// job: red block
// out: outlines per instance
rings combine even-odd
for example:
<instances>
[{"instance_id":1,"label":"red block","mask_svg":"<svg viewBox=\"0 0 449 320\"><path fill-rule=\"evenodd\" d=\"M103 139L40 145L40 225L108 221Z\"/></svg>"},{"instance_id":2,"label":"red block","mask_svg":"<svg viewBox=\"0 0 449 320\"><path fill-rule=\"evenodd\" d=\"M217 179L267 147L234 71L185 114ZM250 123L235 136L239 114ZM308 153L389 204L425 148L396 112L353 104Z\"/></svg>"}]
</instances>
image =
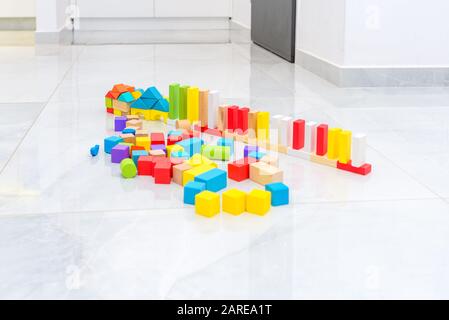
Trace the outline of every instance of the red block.
<instances>
[{"instance_id":1,"label":"red block","mask_svg":"<svg viewBox=\"0 0 449 320\"><path fill-rule=\"evenodd\" d=\"M138 159L138 175L148 176L152 176L153 174L153 169L154 165L153 158L152 156L140 156Z\"/></svg>"},{"instance_id":2,"label":"red block","mask_svg":"<svg viewBox=\"0 0 449 320\"><path fill-rule=\"evenodd\" d=\"M247 179L249 179L249 165L252 163L257 162L257 160L253 158L246 158L231 162L233 163L228 163L228 178L234 180L238 182L243 181Z\"/></svg>"},{"instance_id":3,"label":"red block","mask_svg":"<svg viewBox=\"0 0 449 320\"><path fill-rule=\"evenodd\" d=\"M138 150L144 150L146 149L142 146L133 146L132 145L130 154L132 154L133 151Z\"/></svg>"},{"instance_id":4,"label":"red block","mask_svg":"<svg viewBox=\"0 0 449 320\"><path fill-rule=\"evenodd\" d=\"M228 115L227 113L227 124L226 129L230 130L230 131L234 130L238 128L238 110L239 110L238 106L231 106L227 108Z\"/></svg>"},{"instance_id":5,"label":"red block","mask_svg":"<svg viewBox=\"0 0 449 320\"><path fill-rule=\"evenodd\" d=\"M365 164L360 167L353 167L350 160L347 164L343 164L339 162L337 162L337 167L338 169L354 173L361 175L367 175L372 172L372 168L371 164Z\"/></svg>"},{"instance_id":6,"label":"red block","mask_svg":"<svg viewBox=\"0 0 449 320\"><path fill-rule=\"evenodd\" d=\"M172 166L171 162L167 160L168 161L156 161L154 168L154 182L157 184L170 184L171 180L171 172Z\"/></svg>"},{"instance_id":7,"label":"red block","mask_svg":"<svg viewBox=\"0 0 449 320\"><path fill-rule=\"evenodd\" d=\"M113 114L114 112L113 108L107 108L107 113Z\"/></svg>"},{"instance_id":8,"label":"red block","mask_svg":"<svg viewBox=\"0 0 449 320\"><path fill-rule=\"evenodd\" d=\"M151 145L165 145L165 137L163 133L159 133L155 132L157 133L151 133L150 137L151 143Z\"/></svg>"},{"instance_id":9,"label":"red block","mask_svg":"<svg viewBox=\"0 0 449 320\"><path fill-rule=\"evenodd\" d=\"M248 114L250 110L249 108L245 107L238 109L238 124L236 129L240 129L244 134L248 129Z\"/></svg>"},{"instance_id":10,"label":"red block","mask_svg":"<svg viewBox=\"0 0 449 320\"><path fill-rule=\"evenodd\" d=\"M220 137L222 136L222 132L218 129L217 128L211 129L213 128L207 128L204 132L211 135Z\"/></svg>"},{"instance_id":11,"label":"red block","mask_svg":"<svg viewBox=\"0 0 449 320\"><path fill-rule=\"evenodd\" d=\"M182 136L181 136L172 135L167 138L167 145L173 145L177 143L178 142L182 141Z\"/></svg>"},{"instance_id":12,"label":"red block","mask_svg":"<svg viewBox=\"0 0 449 320\"><path fill-rule=\"evenodd\" d=\"M328 144L328 125L324 124L322 124L317 127L317 145L316 154L319 156L323 156L327 154Z\"/></svg>"},{"instance_id":13,"label":"red block","mask_svg":"<svg viewBox=\"0 0 449 320\"><path fill-rule=\"evenodd\" d=\"M298 119L293 122L293 149L299 150L300 149L304 148L304 144L305 126L305 120Z\"/></svg>"}]
</instances>

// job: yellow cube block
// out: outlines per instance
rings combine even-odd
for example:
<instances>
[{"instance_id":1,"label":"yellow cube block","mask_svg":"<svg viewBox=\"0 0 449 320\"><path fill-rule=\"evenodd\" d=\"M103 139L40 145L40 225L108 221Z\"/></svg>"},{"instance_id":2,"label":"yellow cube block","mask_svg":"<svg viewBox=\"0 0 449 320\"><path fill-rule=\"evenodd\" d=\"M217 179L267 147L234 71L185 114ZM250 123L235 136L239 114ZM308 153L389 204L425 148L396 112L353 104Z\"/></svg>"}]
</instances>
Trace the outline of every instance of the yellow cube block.
<instances>
[{"instance_id":1,"label":"yellow cube block","mask_svg":"<svg viewBox=\"0 0 449 320\"><path fill-rule=\"evenodd\" d=\"M184 148L182 146L178 145L174 144L176 145L170 145L166 147L167 151L167 157L171 157L171 153L173 152L180 151L184 151Z\"/></svg>"},{"instance_id":2,"label":"yellow cube block","mask_svg":"<svg viewBox=\"0 0 449 320\"><path fill-rule=\"evenodd\" d=\"M202 165L194 167L192 169L184 171L183 174L183 186L187 184L188 182L193 181L196 176L211 170L215 168L214 166L210 165Z\"/></svg>"},{"instance_id":3,"label":"yellow cube block","mask_svg":"<svg viewBox=\"0 0 449 320\"><path fill-rule=\"evenodd\" d=\"M225 191L222 195L223 211L235 215L239 215L246 211L246 193L237 189L232 189Z\"/></svg>"},{"instance_id":4,"label":"yellow cube block","mask_svg":"<svg viewBox=\"0 0 449 320\"><path fill-rule=\"evenodd\" d=\"M344 130L339 133L338 138L338 161L343 164L347 164L350 160L351 156L351 149L352 135L351 131Z\"/></svg>"},{"instance_id":5,"label":"yellow cube block","mask_svg":"<svg viewBox=\"0 0 449 320\"><path fill-rule=\"evenodd\" d=\"M327 155L328 159L333 160L337 160L338 158L338 139L339 133L343 130L340 128L330 128L328 131L328 148Z\"/></svg>"},{"instance_id":6,"label":"yellow cube block","mask_svg":"<svg viewBox=\"0 0 449 320\"><path fill-rule=\"evenodd\" d=\"M150 151L150 138L148 137L136 137L136 146L140 146L145 148L146 151Z\"/></svg>"},{"instance_id":7,"label":"yellow cube block","mask_svg":"<svg viewBox=\"0 0 449 320\"><path fill-rule=\"evenodd\" d=\"M207 217L212 217L220 213L220 198L219 194L213 192L207 191L203 191L195 196L195 210L197 214Z\"/></svg>"},{"instance_id":8,"label":"yellow cube block","mask_svg":"<svg viewBox=\"0 0 449 320\"><path fill-rule=\"evenodd\" d=\"M266 214L270 210L271 204L271 193L267 191L256 189L254 189L247 195L246 200L246 211L250 213L256 214L262 216Z\"/></svg>"}]
</instances>

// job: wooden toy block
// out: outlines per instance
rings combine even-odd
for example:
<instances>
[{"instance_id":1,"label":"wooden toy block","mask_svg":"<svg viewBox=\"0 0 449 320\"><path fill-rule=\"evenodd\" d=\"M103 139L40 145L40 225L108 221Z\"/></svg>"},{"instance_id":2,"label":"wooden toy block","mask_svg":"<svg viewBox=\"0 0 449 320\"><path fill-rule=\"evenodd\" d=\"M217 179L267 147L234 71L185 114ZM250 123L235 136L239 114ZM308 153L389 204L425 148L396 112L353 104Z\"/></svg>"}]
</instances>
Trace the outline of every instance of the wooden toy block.
<instances>
[{"instance_id":1,"label":"wooden toy block","mask_svg":"<svg viewBox=\"0 0 449 320\"><path fill-rule=\"evenodd\" d=\"M195 196L195 210L197 214L210 218L215 216L220 213L220 196L216 193L205 190Z\"/></svg>"},{"instance_id":2,"label":"wooden toy block","mask_svg":"<svg viewBox=\"0 0 449 320\"><path fill-rule=\"evenodd\" d=\"M184 193L183 202L186 204L195 205L195 196L205 190L206 190L206 186L204 183L193 181L191 181L184 186Z\"/></svg>"},{"instance_id":3,"label":"wooden toy block","mask_svg":"<svg viewBox=\"0 0 449 320\"><path fill-rule=\"evenodd\" d=\"M305 130L305 120L300 119L293 121L293 143L292 148L296 150L299 150L304 148Z\"/></svg>"},{"instance_id":4,"label":"wooden toy block","mask_svg":"<svg viewBox=\"0 0 449 320\"><path fill-rule=\"evenodd\" d=\"M311 160L311 156L312 154L308 152L304 151L304 148L299 150L289 148L287 152L288 155L291 156L298 158L299 158L310 161Z\"/></svg>"},{"instance_id":5,"label":"wooden toy block","mask_svg":"<svg viewBox=\"0 0 449 320\"><path fill-rule=\"evenodd\" d=\"M113 146L114 147L121 142L123 142L123 139L117 136L111 136L104 139L104 152L110 154L112 150Z\"/></svg>"},{"instance_id":6,"label":"wooden toy block","mask_svg":"<svg viewBox=\"0 0 449 320\"><path fill-rule=\"evenodd\" d=\"M310 153L315 153L316 151L316 139L317 123L313 121L310 121L305 123L305 134L304 151Z\"/></svg>"},{"instance_id":7,"label":"wooden toy block","mask_svg":"<svg viewBox=\"0 0 449 320\"><path fill-rule=\"evenodd\" d=\"M327 155L328 159L333 160L337 160L338 158L338 149L339 151L338 143L338 139L339 135L342 130L341 128L332 128L328 130L328 148Z\"/></svg>"},{"instance_id":8,"label":"wooden toy block","mask_svg":"<svg viewBox=\"0 0 449 320\"><path fill-rule=\"evenodd\" d=\"M199 89L196 87L190 87L187 91L187 119L189 119L192 123L198 121L199 119Z\"/></svg>"},{"instance_id":9,"label":"wooden toy block","mask_svg":"<svg viewBox=\"0 0 449 320\"><path fill-rule=\"evenodd\" d=\"M250 142L252 140L256 141L257 139L257 117L258 111L252 110L250 110L248 114L248 142Z\"/></svg>"},{"instance_id":10,"label":"wooden toy block","mask_svg":"<svg viewBox=\"0 0 449 320\"><path fill-rule=\"evenodd\" d=\"M239 129L242 131L241 135L245 135L248 129L248 116L250 109L251 108L245 107L238 109L238 120L237 129Z\"/></svg>"},{"instance_id":11,"label":"wooden toy block","mask_svg":"<svg viewBox=\"0 0 449 320\"><path fill-rule=\"evenodd\" d=\"M287 146L288 147L292 147L293 143L293 118L291 117L283 117L280 121L280 125L281 125L279 133L279 143L283 148L281 149L286 151Z\"/></svg>"},{"instance_id":12,"label":"wooden toy block","mask_svg":"<svg viewBox=\"0 0 449 320\"><path fill-rule=\"evenodd\" d=\"M288 205L289 203L289 187L282 183L273 183L265 185L265 190L271 193L271 206L275 206Z\"/></svg>"},{"instance_id":13,"label":"wooden toy block","mask_svg":"<svg viewBox=\"0 0 449 320\"><path fill-rule=\"evenodd\" d=\"M164 145L165 143L165 138L164 133L158 132L154 132L150 134L151 144L154 145Z\"/></svg>"},{"instance_id":14,"label":"wooden toy block","mask_svg":"<svg viewBox=\"0 0 449 320\"><path fill-rule=\"evenodd\" d=\"M137 163L138 175L147 176L153 176L153 169L154 165L153 158L150 156L140 156Z\"/></svg>"},{"instance_id":15,"label":"wooden toy block","mask_svg":"<svg viewBox=\"0 0 449 320\"><path fill-rule=\"evenodd\" d=\"M118 144L112 148L111 153L111 162L114 163L121 163L122 160L128 158L129 158L129 147L125 145L122 145Z\"/></svg>"},{"instance_id":16,"label":"wooden toy block","mask_svg":"<svg viewBox=\"0 0 449 320\"><path fill-rule=\"evenodd\" d=\"M222 146L226 147L226 146L230 148L230 154L232 155L234 152L234 141L233 139L221 138L217 140L217 144L218 146Z\"/></svg>"},{"instance_id":17,"label":"wooden toy block","mask_svg":"<svg viewBox=\"0 0 449 320\"><path fill-rule=\"evenodd\" d=\"M113 102L112 98L105 97L105 107L108 108L113 108Z\"/></svg>"},{"instance_id":18,"label":"wooden toy block","mask_svg":"<svg viewBox=\"0 0 449 320\"><path fill-rule=\"evenodd\" d=\"M226 146L222 146L204 145L202 149L202 155L210 159L224 161L228 161L230 158L230 147Z\"/></svg>"},{"instance_id":19,"label":"wooden toy block","mask_svg":"<svg viewBox=\"0 0 449 320\"><path fill-rule=\"evenodd\" d=\"M184 163L177 165L173 166L173 181L177 184L182 186L183 185L183 175L185 171L192 169L192 168L189 164L184 162Z\"/></svg>"},{"instance_id":20,"label":"wooden toy block","mask_svg":"<svg viewBox=\"0 0 449 320\"><path fill-rule=\"evenodd\" d=\"M177 165L181 164L185 162L185 160L180 158L171 158L169 159L172 165L172 178L173 176L173 167Z\"/></svg>"},{"instance_id":21,"label":"wooden toy block","mask_svg":"<svg viewBox=\"0 0 449 320\"><path fill-rule=\"evenodd\" d=\"M115 108L113 110L113 114L116 116L122 116L122 111L119 110Z\"/></svg>"},{"instance_id":22,"label":"wooden toy block","mask_svg":"<svg viewBox=\"0 0 449 320\"><path fill-rule=\"evenodd\" d=\"M166 157L166 153L162 150L150 150L149 153L150 156L157 157Z\"/></svg>"},{"instance_id":23,"label":"wooden toy block","mask_svg":"<svg viewBox=\"0 0 449 320\"><path fill-rule=\"evenodd\" d=\"M177 136L176 135L172 135L172 136L167 137L167 144L168 146L173 145L174 145L178 142L179 142L183 139L181 135Z\"/></svg>"},{"instance_id":24,"label":"wooden toy block","mask_svg":"<svg viewBox=\"0 0 449 320\"><path fill-rule=\"evenodd\" d=\"M253 158L249 158L245 157L245 158L232 162L228 163L228 178L233 180L239 182L249 179L250 175L249 172L250 168L250 164L253 163L257 162L257 160Z\"/></svg>"},{"instance_id":25,"label":"wooden toy block","mask_svg":"<svg viewBox=\"0 0 449 320\"><path fill-rule=\"evenodd\" d=\"M186 139L179 142L176 144L181 146L185 149L184 150L190 157L197 153L201 153L201 148L204 142L201 139L193 137L195 138Z\"/></svg>"},{"instance_id":26,"label":"wooden toy block","mask_svg":"<svg viewBox=\"0 0 449 320\"><path fill-rule=\"evenodd\" d=\"M354 167L360 167L364 164L366 163L366 156L367 140L367 136L364 134L357 134L353 136L352 146L351 161L351 162Z\"/></svg>"},{"instance_id":27,"label":"wooden toy block","mask_svg":"<svg viewBox=\"0 0 449 320\"><path fill-rule=\"evenodd\" d=\"M355 167L352 165L350 159L347 164L342 164L344 163L337 162L337 167L338 169L354 173L361 175L367 175L372 172L372 168L371 164L368 164L366 163L359 167Z\"/></svg>"},{"instance_id":28,"label":"wooden toy block","mask_svg":"<svg viewBox=\"0 0 449 320\"><path fill-rule=\"evenodd\" d=\"M271 193L267 191L255 189L247 194L246 201L246 211L250 213L255 214L262 216L266 214L270 210L271 204Z\"/></svg>"},{"instance_id":29,"label":"wooden toy block","mask_svg":"<svg viewBox=\"0 0 449 320\"><path fill-rule=\"evenodd\" d=\"M131 108L130 112L132 116L134 116L138 118L135 120L144 119L150 122L151 118L151 111L153 110L147 110L137 109Z\"/></svg>"},{"instance_id":30,"label":"wooden toy block","mask_svg":"<svg viewBox=\"0 0 449 320\"><path fill-rule=\"evenodd\" d=\"M199 119L201 127L207 127L208 125L208 120L209 100L209 91L207 90L200 90L199 93Z\"/></svg>"},{"instance_id":31,"label":"wooden toy block","mask_svg":"<svg viewBox=\"0 0 449 320\"><path fill-rule=\"evenodd\" d=\"M135 100L139 99L142 95L142 92L138 91L135 91L131 93L134 100Z\"/></svg>"},{"instance_id":32,"label":"wooden toy block","mask_svg":"<svg viewBox=\"0 0 449 320\"><path fill-rule=\"evenodd\" d=\"M140 120L132 119L134 120L128 120L126 123L126 127L134 127L138 129L139 130L140 130L144 127L143 126L142 120L138 119Z\"/></svg>"},{"instance_id":33,"label":"wooden toy block","mask_svg":"<svg viewBox=\"0 0 449 320\"><path fill-rule=\"evenodd\" d=\"M168 161L157 161L154 166L153 175L154 173L154 180L155 184L170 184L171 182L171 163Z\"/></svg>"},{"instance_id":34,"label":"wooden toy block","mask_svg":"<svg viewBox=\"0 0 449 320\"><path fill-rule=\"evenodd\" d=\"M281 119L284 118L284 115L278 114L276 115L274 115L271 119L271 131L272 129L271 135L274 136L270 141L271 144L278 145L280 142L280 138L281 140L280 134L282 126Z\"/></svg>"},{"instance_id":35,"label":"wooden toy block","mask_svg":"<svg viewBox=\"0 0 449 320\"><path fill-rule=\"evenodd\" d=\"M140 146L132 146L131 149L131 155L132 153L133 152L138 150L145 151L146 151L144 147Z\"/></svg>"},{"instance_id":36,"label":"wooden toy block","mask_svg":"<svg viewBox=\"0 0 449 320\"><path fill-rule=\"evenodd\" d=\"M219 169L215 168L213 169L208 171L204 173L200 174L195 177L194 181L202 183L204 183L206 187L206 190L214 192L217 192L227 187L227 175L226 171Z\"/></svg>"},{"instance_id":37,"label":"wooden toy block","mask_svg":"<svg viewBox=\"0 0 449 320\"><path fill-rule=\"evenodd\" d=\"M273 166L278 167L278 158L273 156L268 155L264 155L260 160L262 162L264 162L268 164Z\"/></svg>"},{"instance_id":38,"label":"wooden toy block","mask_svg":"<svg viewBox=\"0 0 449 320\"><path fill-rule=\"evenodd\" d=\"M133 152L132 150L131 156L133 160L135 165L137 166L139 157L142 156L148 156L148 152L145 150L134 150Z\"/></svg>"},{"instance_id":39,"label":"wooden toy block","mask_svg":"<svg viewBox=\"0 0 449 320\"><path fill-rule=\"evenodd\" d=\"M184 120L180 120L176 121L176 129L192 130L191 129L192 126L190 120L186 119Z\"/></svg>"},{"instance_id":40,"label":"wooden toy block","mask_svg":"<svg viewBox=\"0 0 449 320\"><path fill-rule=\"evenodd\" d=\"M312 154L310 156L310 160L315 163L317 163L323 165L324 165L335 168L337 167L337 160L333 160L329 159L325 156L320 156Z\"/></svg>"},{"instance_id":41,"label":"wooden toy block","mask_svg":"<svg viewBox=\"0 0 449 320\"><path fill-rule=\"evenodd\" d=\"M138 137L149 137L149 134L147 130L136 130L135 132L135 136Z\"/></svg>"},{"instance_id":42,"label":"wooden toy block","mask_svg":"<svg viewBox=\"0 0 449 320\"><path fill-rule=\"evenodd\" d=\"M173 145L168 145L167 148L167 157L171 157L171 154L172 152L181 151L181 152L184 151L183 147L175 144L171 144Z\"/></svg>"},{"instance_id":43,"label":"wooden toy block","mask_svg":"<svg viewBox=\"0 0 449 320\"><path fill-rule=\"evenodd\" d=\"M328 125L324 124L320 124L317 128L317 140L316 155L321 156L323 156L327 154L328 144Z\"/></svg>"},{"instance_id":44,"label":"wooden toy block","mask_svg":"<svg viewBox=\"0 0 449 320\"><path fill-rule=\"evenodd\" d=\"M146 151L149 151L150 149L150 141L149 137L137 137L136 136L135 141L136 146L140 146L145 148Z\"/></svg>"},{"instance_id":45,"label":"wooden toy block","mask_svg":"<svg viewBox=\"0 0 449 320\"><path fill-rule=\"evenodd\" d=\"M342 164L347 164L351 159L351 146L352 134L349 130L344 130L339 133L338 138L338 162Z\"/></svg>"},{"instance_id":46,"label":"wooden toy block","mask_svg":"<svg viewBox=\"0 0 449 320\"><path fill-rule=\"evenodd\" d=\"M137 130L136 129L135 127L129 127L125 128L122 132L122 134L130 134L135 135Z\"/></svg>"},{"instance_id":47,"label":"wooden toy block","mask_svg":"<svg viewBox=\"0 0 449 320\"><path fill-rule=\"evenodd\" d=\"M227 122L226 129L227 129L232 132L234 130L238 128L238 106L229 106L227 109Z\"/></svg>"},{"instance_id":48,"label":"wooden toy block","mask_svg":"<svg viewBox=\"0 0 449 320\"><path fill-rule=\"evenodd\" d=\"M129 113L130 111L130 103L129 103L122 101L117 100L113 100L113 106L114 110L118 110L120 111Z\"/></svg>"},{"instance_id":49,"label":"wooden toy block","mask_svg":"<svg viewBox=\"0 0 449 320\"><path fill-rule=\"evenodd\" d=\"M120 164L121 173L123 177L128 179L133 178L137 175L137 169L135 164L132 159L127 158L125 159L123 159Z\"/></svg>"},{"instance_id":50,"label":"wooden toy block","mask_svg":"<svg viewBox=\"0 0 449 320\"><path fill-rule=\"evenodd\" d=\"M132 149L132 148L134 145L135 144L124 142L120 142L119 145L124 145L128 146L129 150L129 157L131 157Z\"/></svg>"},{"instance_id":51,"label":"wooden toy block","mask_svg":"<svg viewBox=\"0 0 449 320\"><path fill-rule=\"evenodd\" d=\"M126 128L126 124L127 120L125 116L124 118L123 116L121 117L115 117L114 120L114 129L116 132L119 131L121 132L122 131Z\"/></svg>"},{"instance_id":52,"label":"wooden toy block","mask_svg":"<svg viewBox=\"0 0 449 320\"><path fill-rule=\"evenodd\" d=\"M235 136L235 141L241 142L247 144L248 142L248 134L239 134Z\"/></svg>"},{"instance_id":53,"label":"wooden toy block","mask_svg":"<svg viewBox=\"0 0 449 320\"><path fill-rule=\"evenodd\" d=\"M106 111L107 109L107 113L114 114L114 109L112 108L107 108Z\"/></svg>"},{"instance_id":54,"label":"wooden toy block","mask_svg":"<svg viewBox=\"0 0 449 320\"><path fill-rule=\"evenodd\" d=\"M219 104L219 92L215 90L209 92L209 96L208 101L209 105L208 114L208 125L207 123L208 128L213 129L217 127L217 116Z\"/></svg>"},{"instance_id":55,"label":"wooden toy block","mask_svg":"<svg viewBox=\"0 0 449 320\"><path fill-rule=\"evenodd\" d=\"M127 115L126 118L128 120L140 120L140 119L139 115Z\"/></svg>"},{"instance_id":56,"label":"wooden toy block","mask_svg":"<svg viewBox=\"0 0 449 320\"><path fill-rule=\"evenodd\" d=\"M120 137L121 138L122 138L125 143L129 143L135 145L136 143L136 137L132 134L123 134L123 133L119 135Z\"/></svg>"},{"instance_id":57,"label":"wooden toy block","mask_svg":"<svg viewBox=\"0 0 449 320\"><path fill-rule=\"evenodd\" d=\"M264 185L271 183L278 182L283 182L283 171L275 167L270 165L263 162L258 162L250 164L250 179L255 182L259 184Z\"/></svg>"},{"instance_id":58,"label":"wooden toy block","mask_svg":"<svg viewBox=\"0 0 449 320\"><path fill-rule=\"evenodd\" d=\"M227 110L228 106L226 106L222 105L218 107L217 120L217 127L220 131L224 131L226 129L227 125Z\"/></svg>"},{"instance_id":59,"label":"wooden toy block","mask_svg":"<svg viewBox=\"0 0 449 320\"><path fill-rule=\"evenodd\" d=\"M216 168L217 166L218 165L206 157L200 154L194 154L190 159L186 161L190 166L194 167L202 165L210 165L215 167Z\"/></svg>"},{"instance_id":60,"label":"wooden toy block","mask_svg":"<svg viewBox=\"0 0 449 320\"><path fill-rule=\"evenodd\" d=\"M173 151L171 154L171 158L176 158L188 160L190 158L188 154L184 151Z\"/></svg>"},{"instance_id":61,"label":"wooden toy block","mask_svg":"<svg viewBox=\"0 0 449 320\"><path fill-rule=\"evenodd\" d=\"M227 129L225 129L222 133L222 137L226 139L235 140L235 139L236 133L235 135L234 131Z\"/></svg>"},{"instance_id":62,"label":"wooden toy block","mask_svg":"<svg viewBox=\"0 0 449 320\"><path fill-rule=\"evenodd\" d=\"M229 213L233 215L239 215L246 211L246 197L247 197L246 193L237 189L231 189L224 192L223 191L222 198L222 203L223 211Z\"/></svg>"},{"instance_id":63,"label":"wooden toy block","mask_svg":"<svg viewBox=\"0 0 449 320\"><path fill-rule=\"evenodd\" d=\"M169 99L170 103L169 112L169 119L178 119L179 113L179 108L180 90L180 86L178 83L174 83L169 86Z\"/></svg>"},{"instance_id":64,"label":"wooden toy block","mask_svg":"<svg viewBox=\"0 0 449 320\"><path fill-rule=\"evenodd\" d=\"M211 165L201 165L192 168L183 172L183 185L191 181L194 181L195 177L210 170L215 169L215 167Z\"/></svg>"},{"instance_id":65,"label":"wooden toy block","mask_svg":"<svg viewBox=\"0 0 449 320\"><path fill-rule=\"evenodd\" d=\"M161 121L165 123L166 125L168 118L168 112L164 112L157 110L150 110L150 119L148 120L155 121Z\"/></svg>"},{"instance_id":66,"label":"wooden toy block","mask_svg":"<svg viewBox=\"0 0 449 320\"><path fill-rule=\"evenodd\" d=\"M100 146L98 145L96 145L91 148L90 149L90 153L92 157L96 157L98 154Z\"/></svg>"},{"instance_id":67,"label":"wooden toy block","mask_svg":"<svg viewBox=\"0 0 449 320\"><path fill-rule=\"evenodd\" d=\"M135 91L135 87L124 84L116 84L115 86L114 84L112 91L120 93L128 92L132 92Z\"/></svg>"},{"instance_id":68,"label":"wooden toy block","mask_svg":"<svg viewBox=\"0 0 449 320\"><path fill-rule=\"evenodd\" d=\"M179 117L177 117L181 120L187 119L187 94L189 87L190 86L185 85L180 87L179 96Z\"/></svg>"},{"instance_id":69,"label":"wooden toy block","mask_svg":"<svg viewBox=\"0 0 449 320\"><path fill-rule=\"evenodd\" d=\"M257 115L257 139L261 141L269 141L269 136L270 138L269 131L270 127L269 125L269 121L270 115L269 117L269 112L258 112Z\"/></svg>"}]
</instances>

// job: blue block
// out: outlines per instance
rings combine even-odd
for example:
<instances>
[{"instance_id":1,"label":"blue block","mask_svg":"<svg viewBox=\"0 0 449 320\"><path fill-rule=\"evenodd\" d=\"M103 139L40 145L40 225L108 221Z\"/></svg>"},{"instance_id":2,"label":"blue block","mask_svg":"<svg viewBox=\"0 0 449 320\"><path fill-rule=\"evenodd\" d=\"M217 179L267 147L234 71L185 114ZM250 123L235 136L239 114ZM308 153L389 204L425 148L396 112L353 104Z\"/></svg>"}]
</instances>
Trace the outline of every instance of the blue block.
<instances>
[{"instance_id":1,"label":"blue block","mask_svg":"<svg viewBox=\"0 0 449 320\"><path fill-rule=\"evenodd\" d=\"M233 139L221 138L217 141L217 146L226 146L230 147L230 154L231 156L234 152L234 141Z\"/></svg>"},{"instance_id":2,"label":"blue block","mask_svg":"<svg viewBox=\"0 0 449 320\"><path fill-rule=\"evenodd\" d=\"M265 185L265 190L270 192L271 194L271 205L274 206L288 205L289 203L289 187L282 183L272 183L270 184Z\"/></svg>"},{"instance_id":3,"label":"blue block","mask_svg":"<svg viewBox=\"0 0 449 320\"><path fill-rule=\"evenodd\" d=\"M99 145L97 145L93 146L90 150L90 153L92 157L94 157L98 155L99 149Z\"/></svg>"},{"instance_id":4,"label":"blue block","mask_svg":"<svg viewBox=\"0 0 449 320\"><path fill-rule=\"evenodd\" d=\"M160 93L157 88L153 86L154 87L150 87L146 90L145 91L141 97L145 99L150 99L159 100L163 99L163 97Z\"/></svg>"},{"instance_id":5,"label":"blue block","mask_svg":"<svg viewBox=\"0 0 449 320\"><path fill-rule=\"evenodd\" d=\"M147 156L148 154L149 153L145 150L134 150L132 153L132 158L136 166L138 165L138 158L141 156Z\"/></svg>"},{"instance_id":6,"label":"blue block","mask_svg":"<svg viewBox=\"0 0 449 320\"><path fill-rule=\"evenodd\" d=\"M123 139L117 136L111 136L104 139L104 152L110 154L113 147L114 147L121 142L123 142Z\"/></svg>"},{"instance_id":7,"label":"blue block","mask_svg":"<svg viewBox=\"0 0 449 320\"><path fill-rule=\"evenodd\" d=\"M182 151L173 151L172 153L171 151L170 158L176 158L187 159L191 158L189 156L186 152Z\"/></svg>"},{"instance_id":8,"label":"blue block","mask_svg":"<svg viewBox=\"0 0 449 320\"><path fill-rule=\"evenodd\" d=\"M227 187L227 172L223 170L216 168L199 175L195 177L195 181L198 182L204 183L206 186L206 190L213 192L217 192Z\"/></svg>"},{"instance_id":9,"label":"blue block","mask_svg":"<svg viewBox=\"0 0 449 320\"><path fill-rule=\"evenodd\" d=\"M155 105L154 105L153 109L163 112L169 112L169 103L164 99L160 100L159 99Z\"/></svg>"},{"instance_id":10,"label":"blue block","mask_svg":"<svg viewBox=\"0 0 449 320\"><path fill-rule=\"evenodd\" d=\"M122 134L131 134L135 135L136 131L135 129L131 128L125 128L122 132Z\"/></svg>"},{"instance_id":11,"label":"blue block","mask_svg":"<svg viewBox=\"0 0 449 320\"><path fill-rule=\"evenodd\" d=\"M133 96L130 92L125 92L120 95L118 100L120 101L127 102L127 103L131 102L135 100Z\"/></svg>"},{"instance_id":12,"label":"blue block","mask_svg":"<svg viewBox=\"0 0 449 320\"><path fill-rule=\"evenodd\" d=\"M173 130L169 131L167 136L175 135L176 136L182 136L183 132L182 130Z\"/></svg>"},{"instance_id":13,"label":"blue block","mask_svg":"<svg viewBox=\"0 0 449 320\"><path fill-rule=\"evenodd\" d=\"M185 152L191 157L193 155L197 153L201 153L201 148L204 142L203 140L195 137L194 138L183 140L179 142L175 143L183 147Z\"/></svg>"},{"instance_id":14,"label":"blue block","mask_svg":"<svg viewBox=\"0 0 449 320\"><path fill-rule=\"evenodd\" d=\"M253 159L260 160L264 156L267 154L259 151L256 152L253 152L249 153L248 157L255 158Z\"/></svg>"},{"instance_id":15,"label":"blue block","mask_svg":"<svg viewBox=\"0 0 449 320\"><path fill-rule=\"evenodd\" d=\"M142 98L140 98L138 99L132 103L130 107L133 109L147 110L151 109L145 102Z\"/></svg>"},{"instance_id":16,"label":"blue block","mask_svg":"<svg viewBox=\"0 0 449 320\"><path fill-rule=\"evenodd\" d=\"M205 190L207 188L206 187L205 183L191 181L184 186L184 203L194 205L195 203L195 195Z\"/></svg>"}]
</instances>

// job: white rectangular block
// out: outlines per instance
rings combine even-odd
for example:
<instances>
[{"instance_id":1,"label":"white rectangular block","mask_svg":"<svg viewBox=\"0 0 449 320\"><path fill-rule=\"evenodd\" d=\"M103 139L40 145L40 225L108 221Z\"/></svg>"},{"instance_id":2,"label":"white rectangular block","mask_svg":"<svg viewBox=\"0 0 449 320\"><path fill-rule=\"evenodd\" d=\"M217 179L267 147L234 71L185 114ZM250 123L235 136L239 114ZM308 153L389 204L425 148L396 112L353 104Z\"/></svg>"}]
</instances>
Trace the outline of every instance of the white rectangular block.
<instances>
[{"instance_id":1,"label":"white rectangular block","mask_svg":"<svg viewBox=\"0 0 449 320\"><path fill-rule=\"evenodd\" d=\"M367 140L367 136L364 134L355 134L352 139L352 148L351 155L352 165L355 167L359 167L366 163L366 156Z\"/></svg>"},{"instance_id":2,"label":"white rectangular block","mask_svg":"<svg viewBox=\"0 0 449 320\"><path fill-rule=\"evenodd\" d=\"M285 146L292 147L293 133L293 118L291 117L283 117L281 120L280 130L279 137L279 141L280 145Z\"/></svg>"},{"instance_id":3,"label":"white rectangular block","mask_svg":"<svg viewBox=\"0 0 449 320\"><path fill-rule=\"evenodd\" d=\"M316 139L317 123L313 121L310 121L305 123L305 134L304 151L310 153L315 153L316 151Z\"/></svg>"},{"instance_id":4,"label":"white rectangular block","mask_svg":"<svg viewBox=\"0 0 449 320\"><path fill-rule=\"evenodd\" d=\"M277 140L271 139L270 139L270 143L276 145L280 144L279 143L279 141L280 133L279 133L281 126L281 120L284 116L279 114L278 115L274 115L271 119L270 132L270 138L273 134L274 132L278 133L276 134Z\"/></svg>"},{"instance_id":5,"label":"white rectangular block","mask_svg":"<svg viewBox=\"0 0 449 320\"><path fill-rule=\"evenodd\" d=\"M208 98L209 102L208 119L208 127L211 128L216 128L217 126L217 116L219 104L219 92L215 90L209 92L209 96Z\"/></svg>"}]
</instances>

